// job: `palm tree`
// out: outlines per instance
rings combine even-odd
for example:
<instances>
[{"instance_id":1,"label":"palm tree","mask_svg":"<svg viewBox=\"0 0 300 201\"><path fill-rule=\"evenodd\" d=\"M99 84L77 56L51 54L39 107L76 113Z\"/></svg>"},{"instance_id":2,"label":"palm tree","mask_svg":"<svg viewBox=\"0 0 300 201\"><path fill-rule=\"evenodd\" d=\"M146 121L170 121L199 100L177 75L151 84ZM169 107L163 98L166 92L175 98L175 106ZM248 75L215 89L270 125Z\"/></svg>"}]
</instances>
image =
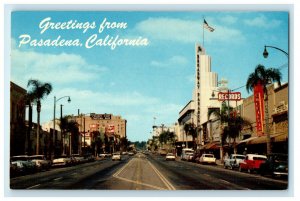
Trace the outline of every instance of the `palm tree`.
<instances>
[{"instance_id":1,"label":"palm tree","mask_svg":"<svg viewBox=\"0 0 300 201\"><path fill-rule=\"evenodd\" d=\"M40 121L41 103L41 101L45 96L50 94L52 90L52 85L49 83L43 83L37 80L34 80L32 79L28 81L27 87L31 87L31 88L29 92L33 97L34 102L36 102L37 106L37 131L36 136L37 140L36 149L36 154L39 154L39 137Z\"/></svg>"},{"instance_id":2,"label":"palm tree","mask_svg":"<svg viewBox=\"0 0 300 201\"><path fill-rule=\"evenodd\" d=\"M195 140L197 136L196 128L195 127L193 123L186 123L188 124L184 124L184 130L186 134L186 139L188 135L191 135L193 139L194 146L193 146L195 149ZM186 148L188 148L187 146L186 144ZM187 144L187 141L186 142Z\"/></svg>"},{"instance_id":3,"label":"palm tree","mask_svg":"<svg viewBox=\"0 0 300 201\"><path fill-rule=\"evenodd\" d=\"M213 114L217 117L216 118L220 120L222 124L226 124L224 125L221 135L221 148L223 151L224 142L225 144L226 139L233 139L233 143L234 151L236 150L236 138L240 136L240 131L242 131L244 127L249 127L252 131L252 127L251 122L244 118L235 114L232 107L229 107L224 104L223 103L221 110L222 111L216 110L211 110L209 114L209 117L212 113Z\"/></svg>"},{"instance_id":4,"label":"palm tree","mask_svg":"<svg viewBox=\"0 0 300 201\"><path fill-rule=\"evenodd\" d=\"M281 83L281 74L279 70L274 68L270 68L266 69L264 66L259 64L255 69L255 71L249 75L248 80L247 78L246 88L249 93L250 89L252 91L257 84L261 84L263 87L264 96L265 116L265 120L267 139L267 154L271 153L271 145L270 136L269 121L268 100L268 96L267 85L271 84L273 82L277 82L280 87Z\"/></svg>"}]
</instances>

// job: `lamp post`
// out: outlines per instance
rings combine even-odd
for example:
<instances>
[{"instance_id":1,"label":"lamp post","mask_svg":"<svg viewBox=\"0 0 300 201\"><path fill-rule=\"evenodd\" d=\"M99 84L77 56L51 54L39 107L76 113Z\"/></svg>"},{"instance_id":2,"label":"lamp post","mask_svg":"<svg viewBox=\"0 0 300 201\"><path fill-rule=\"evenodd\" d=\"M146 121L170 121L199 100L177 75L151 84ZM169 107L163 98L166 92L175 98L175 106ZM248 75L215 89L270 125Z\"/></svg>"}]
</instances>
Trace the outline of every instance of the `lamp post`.
<instances>
[{"instance_id":1,"label":"lamp post","mask_svg":"<svg viewBox=\"0 0 300 201\"><path fill-rule=\"evenodd\" d=\"M265 110L265 114L266 112L265 119L266 128L267 138L267 153L270 153L271 151L271 139L270 135L269 120L269 109L266 103ZM264 59L265 58L267 58L269 54L266 47L275 49L283 53L287 56L288 60L288 68L289 66L289 54L285 51L277 47L271 46L269 46L265 45L264 48L265 46L263 54ZM266 101L268 101L267 99Z\"/></svg>"},{"instance_id":2,"label":"lamp post","mask_svg":"<svg viewBox=\"0 0 300 201\"><path fill-rule=\"evenodd\" d=\"M70 96L64 96L57 99L56 100L56 96L54 96L54 108L53 123L53 134L51 136L51 159L52 159L53 143L52 137L54 136L55 138L55 150L56 148L57 142L57 138L55 130L55 125L56 125L55 121L56 107L56 102L57 102L62 99L64 98L68 98L68 102L70 103L71 101Z\"/></svg>"},{"instance_id":3,"label":"lamp post","mask_svg":"<svg viewBox=\"0 0 300 201\"><path fill-rule=\"evenodd\" d=\"M280 51L286 55L288 57L289 56L287 52L277 47L271 46L269 46L265 45L264 48L265 46L263 54L264 58L267 58L269 54L267 50L267 46L269 48L272 48Z\"/></svg>"}]
</instances>

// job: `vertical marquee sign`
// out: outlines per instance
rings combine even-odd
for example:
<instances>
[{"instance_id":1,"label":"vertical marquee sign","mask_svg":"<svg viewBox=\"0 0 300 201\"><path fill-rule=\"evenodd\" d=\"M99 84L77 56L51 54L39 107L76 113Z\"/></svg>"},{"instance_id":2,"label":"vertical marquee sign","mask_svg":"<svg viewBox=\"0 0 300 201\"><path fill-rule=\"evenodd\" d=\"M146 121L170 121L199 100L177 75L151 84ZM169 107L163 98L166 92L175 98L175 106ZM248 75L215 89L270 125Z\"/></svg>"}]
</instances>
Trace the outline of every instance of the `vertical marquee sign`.
<instances>
[{"instance_id":1,"label":"vertical marquee sign","mask_svg":"<svg viewBox=\"0 0 300 201\"><path fill-rule=\"evenodd\" d=\"M262 136L263 134L263 128L264 112L263 107L264 109L264 99L263 86L259 83L254 86L254 104L255 108L256 120L257 134L258 136Z\"/></svg>"}]
</instances>

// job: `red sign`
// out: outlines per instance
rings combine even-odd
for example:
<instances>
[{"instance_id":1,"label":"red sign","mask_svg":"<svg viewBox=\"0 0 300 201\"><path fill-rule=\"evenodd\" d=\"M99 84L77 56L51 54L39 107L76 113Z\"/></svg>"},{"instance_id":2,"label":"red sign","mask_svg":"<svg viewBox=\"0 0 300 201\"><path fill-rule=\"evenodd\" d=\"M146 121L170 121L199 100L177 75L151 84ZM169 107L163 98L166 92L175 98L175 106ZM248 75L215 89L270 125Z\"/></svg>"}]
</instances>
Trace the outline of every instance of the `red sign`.
<instances>
[{"instance_id":1,"label":"red sign","mask_svg":"<svg viewBox=\"0 0 300 201\"><path fill-rule=\"evenodd\" d=\"M219 92L218 95L218 99L219 101L232 100L237 101L241 100L241 93L239 92Z\"/></svg>"},{"instance_id":2,"label":"red sign","mask_svg":"<svg viewBox=\"0 0 300 201\"><path fill-rule=\"evenodd\" d=\"M264 109L263 111L264 105L264 99L263 86L260 84L256 84L258 85L254 86L254 104L255 108L256 120L257 134L258 136L262 136L264 133L263 134L263 129Z\"/></svg>"},{"instance_id":3,"label":"red sign","mask_svg":"<svg viewBox=\"0 0 300 201\"><path fill-rule=\"evenodd\" d=\"M106 129L106 133L114 133L114 125L107 125Z\"/></svg>"}]
</instances>

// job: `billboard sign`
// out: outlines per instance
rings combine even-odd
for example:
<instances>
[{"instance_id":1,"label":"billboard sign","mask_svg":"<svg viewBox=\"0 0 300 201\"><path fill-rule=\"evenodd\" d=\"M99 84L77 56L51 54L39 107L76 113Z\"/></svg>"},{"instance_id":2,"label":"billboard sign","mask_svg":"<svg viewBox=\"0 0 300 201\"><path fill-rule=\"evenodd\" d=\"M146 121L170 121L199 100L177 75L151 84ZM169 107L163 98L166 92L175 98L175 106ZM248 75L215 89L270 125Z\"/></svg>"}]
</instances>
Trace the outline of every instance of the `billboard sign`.
<instances>
[{"instance_id":1,"label":"billboard sign","mask_svg":"<svg viewBox=\"0 0 300 201\"><path fill-rule=\"evenodd\" d=\"M111 118L111 114L105 114L107 113L103 114L99 114L91 113L90 116L93 120L110 120Z\"/></svg>"},{"instance_id":2,"label":"billboard sign","mask_svg":"<svg viewBox=\"0 0 300 201\"><path fill-rule=\"evenodd\" d=\"M219 92L218 95L218 100L221 101L230 100L237 101L241 100L241 92Z\"/></svg>"},{"instance_id":3,"label":"billboard sign","mask_svg":"<svg viewBox=\"0 0 300 201\"><path fill-rule=\"evenodd\" d=\"M263 111L264 105L264 99L263 86L260 84L256 84L258 85L254 86L254 102L256 118L257 135L260 136L264 135L263 134L263 129L264 109Z\"/></svg>"},{"instance_id":4,"label":"billboard sign","mask_svg":"<svg viewBox=\"0 0 300 201\"><path fill-rule=\"evenodd\" d=\"M106 128L106 133L114 133L114 125L107 125Z\"/></svg>"}]
</instances>

